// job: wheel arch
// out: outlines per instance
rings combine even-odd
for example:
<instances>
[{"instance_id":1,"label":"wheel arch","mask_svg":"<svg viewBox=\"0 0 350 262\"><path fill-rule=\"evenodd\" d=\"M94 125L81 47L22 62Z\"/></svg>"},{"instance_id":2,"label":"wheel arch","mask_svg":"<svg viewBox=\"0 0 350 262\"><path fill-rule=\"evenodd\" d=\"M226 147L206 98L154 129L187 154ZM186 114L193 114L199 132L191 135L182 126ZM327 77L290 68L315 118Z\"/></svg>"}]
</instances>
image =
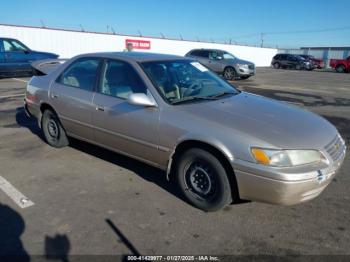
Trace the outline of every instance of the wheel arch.
<instances>
[{"instance_id":1,"label":"wheel arch","mask_svg":"<svg viewBox=\"0 0 350 262\"><path fill-rule=\"evenodd\" d=\"M44 111L48 109L52 111L57 115L58 115L54 108L48 103L46 102L42 102L40 105L40 115L38 119L38 123L40 128L41 128L42 116L44 112Z\"/></svg>"},{"instance_id":2,"label":"wheel arch","mask_svg":"<svg viewBox=\"0 0 350 262\"><path fill-rule=\"evenodd\" d=\"M236 176L235 178L234 170L230 162L234 157L228 149L222 145L200 140L194 139L186 139L178 143L175 149L170 157L167 172L167 176L168 180L172 179L174 175L174 170L178 160L182 153L192 148L199 148L207 151L217 157L225 169L227 173L233 195L235 192L239 198L239 193L237 185Z\"/></svg>"}]
</instances>

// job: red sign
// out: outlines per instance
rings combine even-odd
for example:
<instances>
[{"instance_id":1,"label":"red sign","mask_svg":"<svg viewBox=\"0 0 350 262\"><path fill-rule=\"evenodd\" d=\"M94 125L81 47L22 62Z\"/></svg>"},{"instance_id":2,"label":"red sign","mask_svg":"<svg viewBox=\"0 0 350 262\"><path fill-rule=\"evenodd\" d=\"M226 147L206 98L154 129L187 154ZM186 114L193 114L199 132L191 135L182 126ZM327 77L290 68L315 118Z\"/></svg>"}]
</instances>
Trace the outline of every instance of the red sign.
<instances>
[{"instance_id":1,"label":"red sign","mask_svg":"<svg viewBox=\"0 0 350 262\"><path fill-rule=\"evenodd\" d=\"M151 42L149 41L143 40L127 39L126 38L125 43L126 48L130 42L132 44L134 49L151 49Z\"/></svg>"}]
</instances>

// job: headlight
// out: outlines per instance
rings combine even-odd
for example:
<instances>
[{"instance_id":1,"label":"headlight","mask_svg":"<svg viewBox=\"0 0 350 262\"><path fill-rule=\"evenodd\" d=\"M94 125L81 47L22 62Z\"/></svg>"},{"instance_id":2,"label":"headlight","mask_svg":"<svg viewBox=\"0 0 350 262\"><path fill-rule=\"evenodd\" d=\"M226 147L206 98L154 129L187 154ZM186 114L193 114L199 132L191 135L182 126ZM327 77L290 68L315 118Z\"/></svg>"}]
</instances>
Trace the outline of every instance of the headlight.
<instances>
[{"instance_id":1,"label":"headlight","mask_svg":"<svg viewBox=\"0 0 350 262\"><path fill-rule=\"evenodd\" d=\"M313 163L324 161L326 160L322 153L316 150L277 150L257 148L251 148L251 152L256 161L261 164L279 167L289 167L296 166Z\"/></svg>"},{"instance_id":2,"label":"headlight","mask_svg":"<svg viewBox=\"0 0 350 262\"><path fill-rule=\"evenodd\" d=\"M247 68L248 70L248 65L246 64L241 64L237 63L236 66L244 68Z\"/></svg>"}]
</instances>

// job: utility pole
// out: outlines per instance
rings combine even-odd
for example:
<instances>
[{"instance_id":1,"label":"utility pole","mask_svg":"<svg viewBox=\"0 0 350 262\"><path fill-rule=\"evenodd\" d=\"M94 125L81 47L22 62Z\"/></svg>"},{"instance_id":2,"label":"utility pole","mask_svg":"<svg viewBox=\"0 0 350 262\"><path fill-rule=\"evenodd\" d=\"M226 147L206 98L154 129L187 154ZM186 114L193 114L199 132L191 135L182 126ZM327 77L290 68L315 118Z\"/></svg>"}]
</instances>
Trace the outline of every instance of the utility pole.
<instances>
[{"instance_id":1,"label":"utility pole","mask_svg":"<svg viewBox=\"0 0 350 262\"><path fill-rule=\"evenodd\" d=\"M43 20L40 20L42 28L46 28L45 24L44 24Z\"/></svg>"},{"instance_id":2,"label":"utility pole","mask_svg":"<svg viewBox=\"0 0 350 262\"><path fill-rule=\"evenodd\" d=\"M265 34L263 33L261 33L261 47L265 46L264 45L264 38Z\"/></svg>"}]
</instances>

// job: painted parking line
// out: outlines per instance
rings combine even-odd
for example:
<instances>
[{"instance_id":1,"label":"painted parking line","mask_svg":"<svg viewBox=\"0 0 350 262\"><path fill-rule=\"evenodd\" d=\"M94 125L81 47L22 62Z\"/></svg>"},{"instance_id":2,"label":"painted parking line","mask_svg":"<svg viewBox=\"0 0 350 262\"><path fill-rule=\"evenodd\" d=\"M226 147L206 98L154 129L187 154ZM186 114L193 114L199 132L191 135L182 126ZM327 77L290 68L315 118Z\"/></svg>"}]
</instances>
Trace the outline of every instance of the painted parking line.
<instances>
[{"instance_id":1,"label":"painted parking line","mask_svg":"<svg viewBox=\"0 0 350 262\"><path fill-rule=\"evenodd\" d=\"M16 97L20 97L20 96L24 97L26 95L24 94L13 94L15 95L10 95L0 96L0 99L4 99Z\"/></svg>"},{"instance_id":2,"label":"painted parking line","mask_svg":"<svg viewBox=\"0 0 350 262\"><path fill-rule=\"evenodd\" d=\"M1 176L0 177L0 190L1 190L17 204L18 206L22 208L26 208L34 205L34 204L30 199L25 196L12 185L6 179Z\"/></svg>"},{"instance_id":3,"label":"painted parking line","mask_svg":"<svg viewBox=\"0 0 350 262\"><path fill-rule=\"evenodd\" d=\"M16 78L12 78L10 79L18 81L28 83L28 81L22 79Z\"/></svg>"}]
</instances>

